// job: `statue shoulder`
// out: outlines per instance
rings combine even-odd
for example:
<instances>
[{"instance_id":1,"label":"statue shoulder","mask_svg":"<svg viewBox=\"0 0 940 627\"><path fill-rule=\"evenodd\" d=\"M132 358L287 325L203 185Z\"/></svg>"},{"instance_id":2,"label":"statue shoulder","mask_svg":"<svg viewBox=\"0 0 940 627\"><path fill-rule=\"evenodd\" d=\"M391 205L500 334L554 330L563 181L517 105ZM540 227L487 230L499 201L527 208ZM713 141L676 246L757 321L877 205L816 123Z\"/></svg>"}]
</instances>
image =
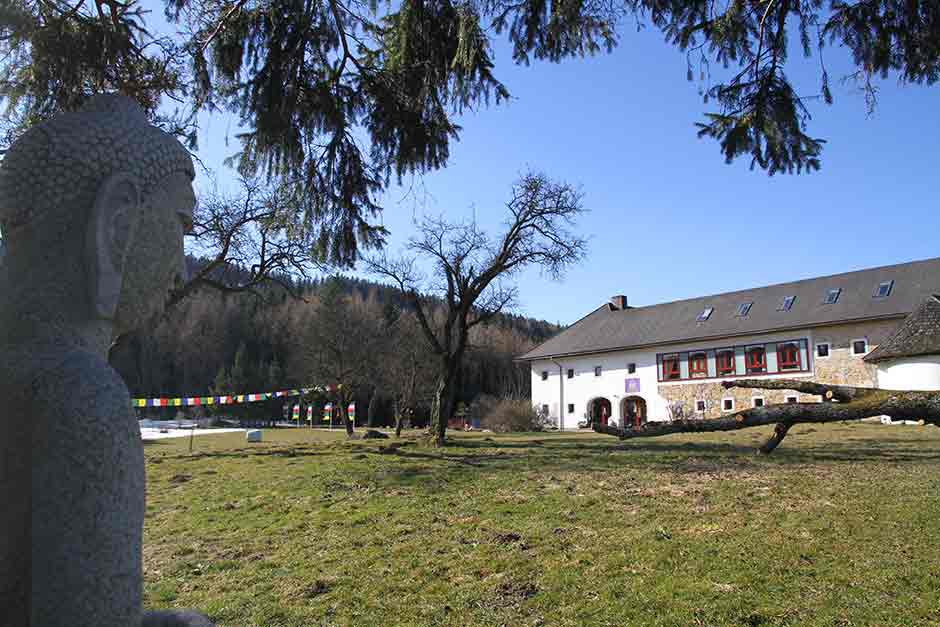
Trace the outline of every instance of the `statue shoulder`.
<instances>
[{"instance_id":1,"label":"statue shoulder","mask_svg":"<svg viewBox=\"0 0 940 627\"><path fill-rule=\"evenodd\" d=\"M130 398L128 390L121 377L102 357L86 351L72 351L55 367L41 374L42 383L51 390L55 390L57 396L70 399L74 402L84 405L91 401L99 402L114 402L121 410L130 410Z\"/></svg>"},{"instance_id":2,"label":"statue shoulder","mask_svg":"<svg viewBox=\"0 0 940 627\"><path fill-rule=\"evenodd\" d=\"M66 409L70 407L87 409L91 406L97 406L104 410L110 407L125 413L130 412L130 397L126 386L120 376L102 357L80 349L66 349L61 352L19 349L5 352L0 360L0 375L4 375L4 381L0 386L17 396L17 390L31 398L32 402Z\"/></svg>"}]
</instances>

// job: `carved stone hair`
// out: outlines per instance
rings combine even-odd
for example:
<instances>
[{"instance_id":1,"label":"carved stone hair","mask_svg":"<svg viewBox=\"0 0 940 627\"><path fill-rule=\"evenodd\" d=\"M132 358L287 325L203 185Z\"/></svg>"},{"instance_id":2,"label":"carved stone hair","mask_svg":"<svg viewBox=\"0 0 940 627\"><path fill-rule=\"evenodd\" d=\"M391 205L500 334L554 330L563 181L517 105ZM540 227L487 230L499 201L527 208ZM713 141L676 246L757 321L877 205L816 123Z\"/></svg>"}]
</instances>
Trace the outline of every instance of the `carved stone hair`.
<instances>
[{"instance_id":1,"label":"carved stone hair","mask_svg":"<svg viewBox=\"0 0 940 627\"><path fill-rule=\"evenodd\" d=\"M64 218L72 217L76 210L90 207L101 184L114 172L122 171L134 176L143 197L169 175L181 172L193 179L194 171L191 157L177 139L149 123L144 112L136 102L117 93L93 96L79 111L59 114L27 131L8 150L0 166L0 225L6 235L49 214Z\"/></svg>"}]
</instances>

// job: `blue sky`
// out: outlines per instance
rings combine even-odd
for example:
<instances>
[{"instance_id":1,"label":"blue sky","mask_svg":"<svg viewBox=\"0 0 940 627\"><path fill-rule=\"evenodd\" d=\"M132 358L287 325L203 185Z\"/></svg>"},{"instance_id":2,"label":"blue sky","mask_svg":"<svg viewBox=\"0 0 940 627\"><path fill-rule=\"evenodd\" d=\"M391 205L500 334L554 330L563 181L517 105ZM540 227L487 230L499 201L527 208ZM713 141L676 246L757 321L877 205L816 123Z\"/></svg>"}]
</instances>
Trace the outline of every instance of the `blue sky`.
<instances>
[{"instance_id":1,"label":"blue sky","mask_svg":"<svg viewBox=\"0 0 940 627\"><path fill-rule=\"evenodd\" d=\"M881 82L877 110L869 118L862 95L836 79L852 69L842 50L828 47L826 55L836 105L812 104L811 135L827 139L821 172L769 177L743 160L726 165L715 141L697 139L694 124L707 109L698 94L699 83L686 81L686 56L666 44L655 30L625 30L614 53L556 64L534 62L529 67L513 65L506 44L496 46L496 73L513 95L511 102L462 115L462 139L452 146L449 167L414 181L416 193L393 187L384 199L383 223L391 230L390 253L398 250L411 233L412 220L423 212L475 219L495 231L504 216L510 183L528 167L581 186L589 212L578 225L590 241L586 260L556 284L533 270L517 277L520 295L519 314L570 324L615 294L626 294L631 305L643 305L940 255L940 203L937 199L940 89L898 85L894 77ZM235 150L233 121L218 117L209 121L201 136L201 157L225 181L223 158ZM818 58L803 61L794 50L787 70L805 95L818 92Z\"/></svg>"}]
</instances>

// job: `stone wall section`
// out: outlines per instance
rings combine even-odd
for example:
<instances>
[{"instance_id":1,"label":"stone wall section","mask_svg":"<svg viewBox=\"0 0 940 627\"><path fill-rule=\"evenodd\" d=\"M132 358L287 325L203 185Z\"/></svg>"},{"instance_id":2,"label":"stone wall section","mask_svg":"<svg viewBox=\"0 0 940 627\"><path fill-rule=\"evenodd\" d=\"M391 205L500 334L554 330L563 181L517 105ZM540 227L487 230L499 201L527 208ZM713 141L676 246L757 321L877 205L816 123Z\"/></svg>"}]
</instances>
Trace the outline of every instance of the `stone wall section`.
<instances>
[{"instance_id":1,"label":"stone wall section","mask_svg":"<svg viewBox=\"0 0 940 627\"><path fill-rule=\"evenodd\" d=\"M902 319L849 324L814 329L812 333L813 376L795 376L816 382L868 387L876 386L876 367L863 361L863 355L852 355L852 341L859 339L867 339L869 352L888 338L901 323ZM821 400L819 396L780 390L724 389L719 381L697 383L658 385L658 394L670 403L677 401L681 402L685 418L717 418L726 413L722 408L723 399L734 398L734 411L750 408L754 397L763 397L766 405L786 402L786 396L797 396L799 402L812 402ZM816 358L816 343L830 343L830 355L826 358ZM706 400L705 414L695 412L696 400Z\"/></svg>"},{"instance_id":2,"label":"stone wall section","mask_svg":"<svg viewBox=\"0 0 940 627\"><path fill-rule=\"evenodd\" d=\"M815 358L813 380L824 383L874 387L877 381L875 365L866 363L861 356L855 356L851 354L853 340L867 338L869 345L869 351L873 350L877 345L887 340L899 327L903 319L841 325L816 329L813 333L813 345L825 342L830 342L830 358Z\"/></svg>"}]
</instances>

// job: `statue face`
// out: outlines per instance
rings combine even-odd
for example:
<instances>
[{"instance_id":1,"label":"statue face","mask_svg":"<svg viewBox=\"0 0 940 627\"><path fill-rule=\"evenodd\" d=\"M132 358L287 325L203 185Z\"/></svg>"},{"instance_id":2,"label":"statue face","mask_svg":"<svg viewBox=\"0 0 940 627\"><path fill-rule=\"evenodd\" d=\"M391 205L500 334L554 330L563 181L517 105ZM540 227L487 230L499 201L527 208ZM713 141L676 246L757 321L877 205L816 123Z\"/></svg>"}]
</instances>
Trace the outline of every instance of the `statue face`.
<instances>
[{"instance_id":1,"label":"statue face","mask_svg":"<svg viewBox=\"0 0 940 627\"><path fill-rule=\"evenodd\" d=\"M140 217L125 261L120 298L115 316L115 335L133 330L164 310L169 291L186 277L183 243L184 234L190 229L196 200L189 177L179 172L167 178L143 200Z\"/></svg>"}]
</instances>

